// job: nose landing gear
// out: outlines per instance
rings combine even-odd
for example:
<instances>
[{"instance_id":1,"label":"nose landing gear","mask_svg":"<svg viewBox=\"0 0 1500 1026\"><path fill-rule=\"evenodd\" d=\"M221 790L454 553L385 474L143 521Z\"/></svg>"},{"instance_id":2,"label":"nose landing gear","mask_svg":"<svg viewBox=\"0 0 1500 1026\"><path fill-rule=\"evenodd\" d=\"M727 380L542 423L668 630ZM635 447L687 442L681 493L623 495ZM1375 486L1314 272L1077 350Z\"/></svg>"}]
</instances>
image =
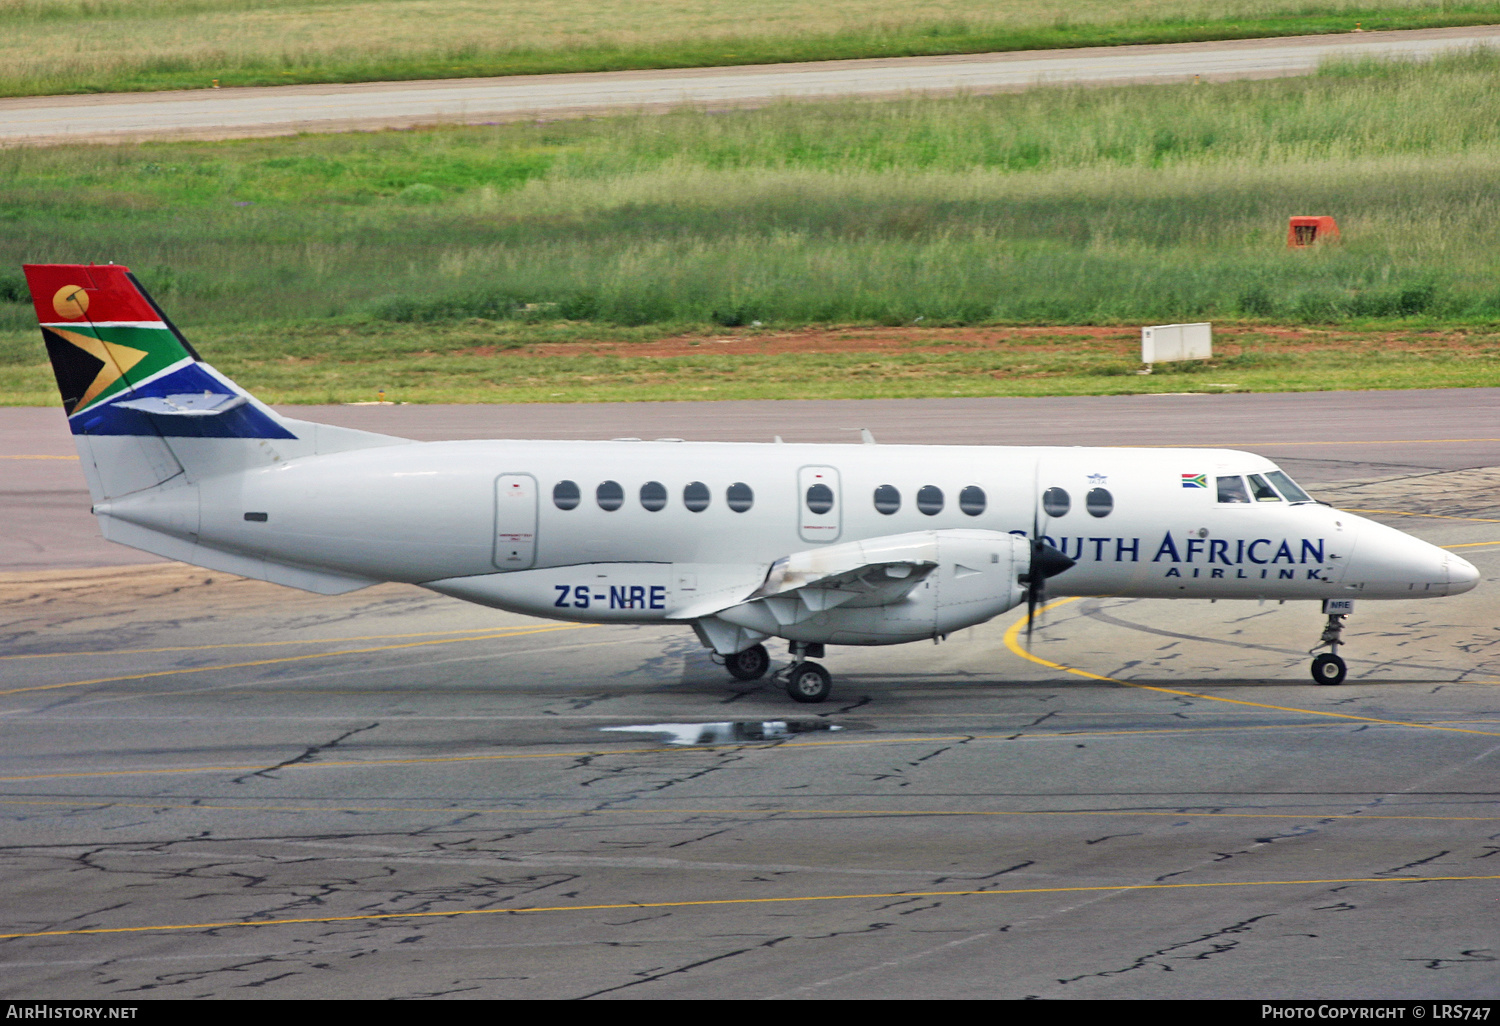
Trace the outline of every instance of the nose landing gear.
<instances>
[{"instance_id":1,"label":"nose landing gear","mask_svg":"<svg viewBox=\"0 0 1500 1026\"><path fill-rule=\"evenodd\" d=\"M1316 656L1311 663L1311 676L1318 685L1339 685L1345 680L1347 673L1347 664L1337 653L1338 648L1342 643L1342 632L1348 613L1329 613L1318 645L1309 652L1315 652L1326 645L1331 651Z\"/></svg>"},{"instance_id":2,"label":"nose landing gear","mask_svg":"<svg viewBox=\"0 0 1500 1026\"><path fill-rule=\"evenodd\" d=\"M831 676L825 668L818 664L806 660L808 655L823 656L825 647L820 643L794 642L790 643L791 664L775 673L775 679L783 683L789 697L800 703L822 703L831 692Z\"/></svg>"}]
</instances>

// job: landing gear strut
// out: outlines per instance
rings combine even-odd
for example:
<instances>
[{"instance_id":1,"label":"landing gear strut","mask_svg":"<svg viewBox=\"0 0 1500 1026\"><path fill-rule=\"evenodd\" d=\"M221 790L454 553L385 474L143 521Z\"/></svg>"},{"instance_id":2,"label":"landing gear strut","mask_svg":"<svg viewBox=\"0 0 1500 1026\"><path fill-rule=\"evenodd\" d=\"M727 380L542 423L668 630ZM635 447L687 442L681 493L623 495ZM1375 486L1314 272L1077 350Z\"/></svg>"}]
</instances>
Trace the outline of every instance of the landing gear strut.
<instances>
[{"instance_id":1,"label":"landing gear strut","mask_svg":"<svg viewBox=\"0 0 1500 1026\"><path fill-rule=\"evenodd\" d=\"M1316 656L1311 663L1311 674L1314 681L1321 685L1339 685L1345 680L1347 672L1346 662L1337 654L1338 647L1342 644L1342 631L1348 614L1330 613L1320 639L1320 643L1309 651L1311 653L1326 645L1331 651Z\"/></svg>"},{"instance_id":2,"label":"landing gear strut","mask_svg":"<svg viewBox=\"0 0 1500 1026\"><path fill-rule=\"evenodd\" d=\"M827 699L831 691L831 677L827 670L819 664L807 661L806 656L813 655L820 657L824 656L824 646L820 643L794 642L790 643L791 664L776 673L776 679L782 681L790 698L799 703L820 703Z\"/></svg>"}]
</instances>

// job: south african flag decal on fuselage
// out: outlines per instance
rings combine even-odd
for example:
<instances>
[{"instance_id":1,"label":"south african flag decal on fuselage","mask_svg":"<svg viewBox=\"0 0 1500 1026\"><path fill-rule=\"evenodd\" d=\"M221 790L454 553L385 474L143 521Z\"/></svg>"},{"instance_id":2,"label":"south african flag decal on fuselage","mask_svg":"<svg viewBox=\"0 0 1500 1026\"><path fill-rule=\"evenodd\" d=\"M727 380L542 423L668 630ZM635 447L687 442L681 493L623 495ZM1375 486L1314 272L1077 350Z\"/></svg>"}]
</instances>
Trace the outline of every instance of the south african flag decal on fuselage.
<instances>
[{"instance_id":1,"label":"south african flag decal on fuselage","mask_svg":"<svg viewBox=\"0 0 1500 1026\"><path fill-rule=\"evenodd\" d=\"M1183 488L1207 488L1207 481L1206 474L1195 474L1185 473L1181 475L1181 483Z\"/></svg>"}]
</instances>

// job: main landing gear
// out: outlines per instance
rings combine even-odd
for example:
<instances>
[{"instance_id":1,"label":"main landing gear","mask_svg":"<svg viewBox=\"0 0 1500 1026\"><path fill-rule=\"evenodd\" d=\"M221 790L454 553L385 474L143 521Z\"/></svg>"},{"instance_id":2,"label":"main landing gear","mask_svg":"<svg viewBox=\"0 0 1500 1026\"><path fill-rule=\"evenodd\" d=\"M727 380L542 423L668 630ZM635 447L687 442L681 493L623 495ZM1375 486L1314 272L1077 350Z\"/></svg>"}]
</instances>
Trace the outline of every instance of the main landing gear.
<instances>
[{"instance_id":1,"label":"main landing gear","mask_svg":"<svg viewBox=\"0 0 1500 1026\"><path fill-rule=\"evenodd\" d=\"M725 657L725 665L731 675L739 680L746 681L756 680L764 676L770 667L770 656L764 645L756 644L742 651Z\"/></svg>"},{"instance_id":2,"label":"main landing gear","mask_svg":"<svg viewBox=\"0 0 1500 1026\"><path fill-rule=\"evenodd\" d=\"M808 656L824 657L824 645L816 643L790 642L790 651L792 662L775 673L773 679L783 684L790 698L800 703L820 703L827 699L831 691L831 677L827 670L819 664L807 661ZM770 668L771 660L765 645L757 644L738 653L724 657L724 664L729 673L738 680L749 681L762 678Z\"/></svg>"},{"instance_id":3,"label":"main landing gear","mask_svg":"<svg viewBox=\"0 0 1500 1026\"><path fill-rule=\"evenodd\" d=\"M1346 663L1337 653L1338 648L1342 643L1342 631L1348 614L1330 613L1320 639L1320 644L1308 651L1312 653L1325 646L1329 647L1329 652L1315 656L1311 664L1311 674L1314 681L1321 685L1339 685L1345 680L1347 673Z\"/></svg>"}]
</instances>

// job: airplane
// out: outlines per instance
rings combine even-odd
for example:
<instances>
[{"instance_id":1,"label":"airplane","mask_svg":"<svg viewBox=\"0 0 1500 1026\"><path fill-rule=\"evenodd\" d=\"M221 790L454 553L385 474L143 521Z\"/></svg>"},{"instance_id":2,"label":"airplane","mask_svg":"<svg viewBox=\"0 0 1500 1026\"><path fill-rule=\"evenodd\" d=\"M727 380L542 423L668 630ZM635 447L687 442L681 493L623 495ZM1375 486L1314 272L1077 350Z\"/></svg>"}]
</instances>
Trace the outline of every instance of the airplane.
<instances>
[{"instance_id":1,"label":"airplane","mask_svg":"<svg viewBox=\"0 0 1500 1026\"><path fill-rule=\"evenodd\" d=\"M1310 671L1318 685L1343 683L1342 631L1354 601L1430 598L1468 592L1480 576L1470 562L1402 532L1316 501L1269 459L1230 449L896 445L866 444L710 443L675 440L423 442L293 419L272 410L205 362L125 266L42 264L23 267L104 538L186 563L330 596L393 581L516 613L576 622L684 625L737 680L758 680L772 670L766 640L789 641L790 661L772 675L796 702L821 703L832 691L829 671L816 662L830 645L887 645L941 638L1026 604L1030 624L1047 595L1320 601L1326 621Z\"/></svg>"}]
</instances>

